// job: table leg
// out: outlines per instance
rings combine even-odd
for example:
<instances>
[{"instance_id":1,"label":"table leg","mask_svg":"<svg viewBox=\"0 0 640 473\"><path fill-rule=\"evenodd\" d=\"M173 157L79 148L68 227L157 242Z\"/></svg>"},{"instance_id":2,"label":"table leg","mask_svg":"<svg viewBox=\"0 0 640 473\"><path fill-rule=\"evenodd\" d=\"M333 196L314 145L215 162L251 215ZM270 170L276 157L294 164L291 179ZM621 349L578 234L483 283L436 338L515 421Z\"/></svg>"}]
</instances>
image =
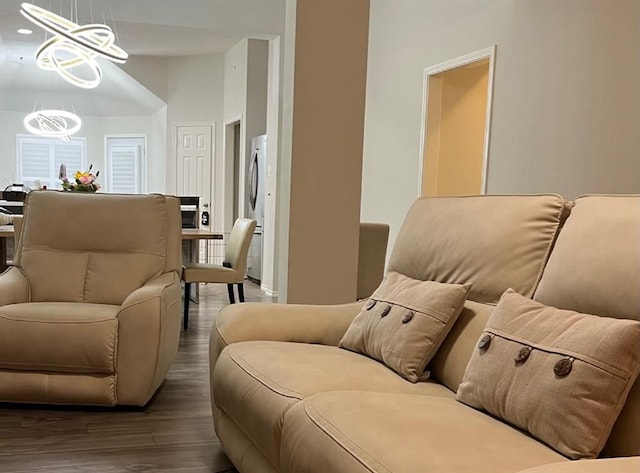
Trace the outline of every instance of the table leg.
<instances>
[{"instance_id":1,"label":"table leg","mask_svg":"<svg viewBox=\"0 0 640 473\"><path fill-rule=\"evenodd\" d=\"M0 272L2 272L6 270L8 266L7 263L7 245L6 238L2 237L0 237Z\"/></svg>"},{"instance_id":2,"label":"table leg","mask_svg":"<svg viewBox=\"0 0 640 473\"><path fill-rule=\"evenodd\" d=\"M200 241L196 239L190 240L183 240L183 261L190 262L194 263L199 261L199 247L198 242ZM190 285L191 287L191 291L190 298L194 303L198 303L199 299L199 283L194 283Z\"/></svg>"}]
</instances>

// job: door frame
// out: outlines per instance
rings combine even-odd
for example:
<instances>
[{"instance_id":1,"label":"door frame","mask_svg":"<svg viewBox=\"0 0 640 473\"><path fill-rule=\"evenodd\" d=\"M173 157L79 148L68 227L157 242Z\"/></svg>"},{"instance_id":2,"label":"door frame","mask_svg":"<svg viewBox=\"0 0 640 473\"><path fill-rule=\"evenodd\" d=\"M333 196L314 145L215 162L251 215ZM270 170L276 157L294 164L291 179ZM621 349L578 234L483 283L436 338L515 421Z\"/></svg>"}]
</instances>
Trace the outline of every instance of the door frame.
<instances>
[{"instance_id":1,"label":"door frame","mask_svg":"<svg viewBox=\"0 0 640 473\"><path fill-rule=\"evenodd\" d=\"M244 167L246 163L245 154L246 147L245 144L245 122L243 114L226 119L224 122L223 133L223 161L222 165L223 181L223 218L222 225L225 230L230 232L233 225L233 202L235 197L233 193L234 185L234 152L233 142L234 132L233 128L238 124L240 127L239 146L238 153L239 158L238 206L238 214L241 218L244 214L244 180L245 176Z\"/></svg>"},{"instance_id":2,"label":"door frame","mask_svg":"<svg viewBox=\"0 0 640 473\"><path fill-rule=\"evenodd\" d=\"M429 93L429 77L485 59L489 59L488 81L487 94L487 104L485 120L481 190L482 195L487 193L487 181L488 161L492 108L492 101L495 63L496 45L492 46L448 60L444 62L431 66L425 68L423 74L423 88L422 113L420 139L420 147L418 177L419 175L417 197L422 197L423 183L424 155L426 143L427 117Z\"/></svg>"}]
</instances>

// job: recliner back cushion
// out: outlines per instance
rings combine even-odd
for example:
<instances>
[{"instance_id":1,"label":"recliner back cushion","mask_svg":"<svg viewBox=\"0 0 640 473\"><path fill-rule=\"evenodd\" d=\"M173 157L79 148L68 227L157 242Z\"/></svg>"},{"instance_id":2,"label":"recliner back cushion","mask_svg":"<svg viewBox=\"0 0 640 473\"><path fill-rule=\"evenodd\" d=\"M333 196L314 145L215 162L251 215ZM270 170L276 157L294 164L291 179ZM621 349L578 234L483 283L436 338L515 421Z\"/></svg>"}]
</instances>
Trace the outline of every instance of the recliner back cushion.
<instances>
[{"instance_id":1,"label":"recliner back cushion","mask_svg":"<svg viewBox=\"0 0 640 473\"><path fill-rule=\"evenodd\" d=\"M71 193L46 191L30 193L25 206L24 226L17 251L16 264L27 274L31 287L31 302L55 301L121 304L125 297L151 279L164 272L167 241L167 231L168 221L166 199L163 195L120 195Z\"/></svg>"},{"instance_id":2,"label":"recliner back cushion","mask_svg":"<svg viewBox=\"0 0 640 473\"><path fill-rule=\"evenodd\" d=\"M414 279L459 284L472 284L468 300L496 304L503 292L510 287L529 297L533 294L558 231L567 212L562 196L554 195L515 196L511 195L490 195L462 197L429 197L418 199L410 209L399 232L389 264L388 271L395 271Z\"/></svg>"},{"instance_id":3,"label":"recliner back cushion","mask_svg":"<svg viewBox=\"0 0 640 473\"><path fill-rule=\"evenodd\" d=\"M590 195L577 198L574 208L559 236L534 297L538 302L560 308L609 317L640 320L640 195L627 196L621 195ZM640 455L640 379L633 387L602 454L618 456Z\"/></svg>"}]
</instances>

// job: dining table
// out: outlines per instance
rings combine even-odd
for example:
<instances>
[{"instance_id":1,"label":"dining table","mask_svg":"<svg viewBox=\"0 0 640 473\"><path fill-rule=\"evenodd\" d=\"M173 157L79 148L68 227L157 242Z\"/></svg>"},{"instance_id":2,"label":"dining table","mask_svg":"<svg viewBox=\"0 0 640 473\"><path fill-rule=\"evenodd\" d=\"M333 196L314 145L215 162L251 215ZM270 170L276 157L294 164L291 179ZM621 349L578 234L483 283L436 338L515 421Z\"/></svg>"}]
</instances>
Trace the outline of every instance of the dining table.
<instances>
[{"instance_id":1,"label":"dining table","mask_svg":"<svg viewBox=\"0 0 640 473\"><path fill-rule=\"evenodd\" d=\"M201 240L220 240L224 239L224 233L216 232L201 228L182 228L182 238L184 250L183 253L185 262L197 262L199 258L198 243ZM0 225L0 272L2 272L8 267L7 240L14 238L14 229L13 225Z\"/></svg>"}]
</instances>

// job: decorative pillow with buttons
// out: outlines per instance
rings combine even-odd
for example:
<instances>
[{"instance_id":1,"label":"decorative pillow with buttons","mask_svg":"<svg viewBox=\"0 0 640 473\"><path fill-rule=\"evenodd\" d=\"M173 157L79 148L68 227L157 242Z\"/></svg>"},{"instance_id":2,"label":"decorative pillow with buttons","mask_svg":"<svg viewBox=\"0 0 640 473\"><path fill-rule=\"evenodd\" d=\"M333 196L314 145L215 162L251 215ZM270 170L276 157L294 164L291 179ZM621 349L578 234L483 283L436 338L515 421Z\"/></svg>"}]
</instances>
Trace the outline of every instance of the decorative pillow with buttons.
<instances>
[{"instance_id":1,"label":"decorative pillow with buttons","mask_svg":"<svg viewBox=\"0 0 640 473\"><path fill-rule=\"evenodd\" d=\"M363 354L380 361L411 382L415 382L429 378L425 369L460 314L471 285L451 284L416 280L395 272L389 272L350 326L340 342L339 347Z\"/></svg>"},{"instance_id":2,"label":"decorative pillow with buttons","mask_svg":"<svg viewBox=\"0 0 640 473\"><path fill-rule=\"evenodd\" d=\"M524 430L566 456L573 459L597 457L604 446L640 368L640 321L603 317L550 307L524 297L509 289L504 293L490 318L469 362L457 393L457 399L465 404L488 412Z\"/></svg>"}]
</instances>

